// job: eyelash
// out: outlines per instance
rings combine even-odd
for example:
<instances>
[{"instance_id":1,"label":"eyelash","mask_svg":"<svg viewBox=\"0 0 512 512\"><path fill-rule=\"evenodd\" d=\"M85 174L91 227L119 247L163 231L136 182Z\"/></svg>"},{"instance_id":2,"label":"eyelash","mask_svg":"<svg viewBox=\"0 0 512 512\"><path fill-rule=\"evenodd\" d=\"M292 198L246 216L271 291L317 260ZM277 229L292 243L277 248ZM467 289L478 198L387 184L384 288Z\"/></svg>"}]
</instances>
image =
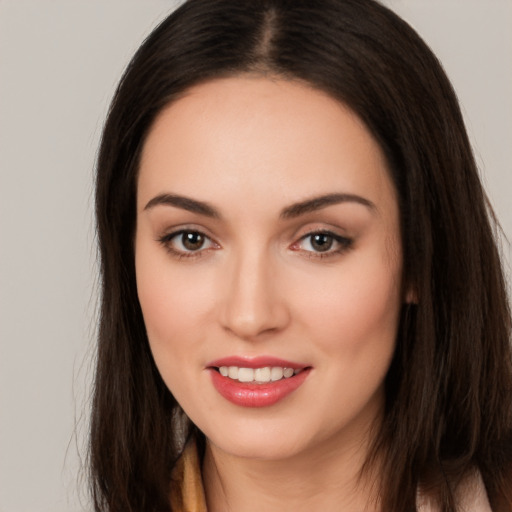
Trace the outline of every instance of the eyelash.
<instances>
[{"instance_id":1,"label":"eyelash","mask_svg":"<svg viewBox=\"0 0 512 512\"><path fill-rule=\"evenodd\" d=\"M162 236L157 239L173 257L178 259L191 258L199 258L203 256L212 249L215 250L221 246L215 242L209 236L198 230L192 229L182 229ZM338 255L343 253L351 249L353 244L353 239L342 236L327 230L315 230L304 235L296 242L292 244L291 248L295 251L301 251L299 247L304 241L318 235L323 235L339 245L337 249L333 250L329 247L325 252L310 250L302 250L302 252L307 253L307 258L317 258L321 259ZM186 234L203 236L205 241L209 241L214 247L201 248L194 250L183 250L175 249L170 242Z\"/></svg>"},{"instance_id":2,"label":"eyelash","mask_svg":"<svg viewBox=\"0 0 512 512\"><path fill-rule=\"evenodd\" d=\"M194 229L182 229L162 236L157 239L172 256L178 259L191 258L198 258L204 256L207 251L221 247L209 237L209 236L198 230ZM204 237L205 242L208 241L216 247L209 247L205 249L201 248L195 251L191 250L180 250L173 247L171 243L173 239L177 238L186 234L200 235L200 236Z\"/></svg>"},{"instance_id":3,"label":"eyelash","mask_svg":"<svg viewBox=\"0 0 512 512\"><path fill-rule=\"evenodd\" d=\"M339 247L337 249L331 250L331 248L324 252L318 251L303 251L307 253L307 257L312 258L317 258L321 259L339 255L351 249L353 244L353 239L343 236L327 230L316 230L307 233L291 246L295 250L300 250L295 248L304 241L318 235L322 235L331 239L333 243L337 243Z\"/></svg>"}]
</instances>

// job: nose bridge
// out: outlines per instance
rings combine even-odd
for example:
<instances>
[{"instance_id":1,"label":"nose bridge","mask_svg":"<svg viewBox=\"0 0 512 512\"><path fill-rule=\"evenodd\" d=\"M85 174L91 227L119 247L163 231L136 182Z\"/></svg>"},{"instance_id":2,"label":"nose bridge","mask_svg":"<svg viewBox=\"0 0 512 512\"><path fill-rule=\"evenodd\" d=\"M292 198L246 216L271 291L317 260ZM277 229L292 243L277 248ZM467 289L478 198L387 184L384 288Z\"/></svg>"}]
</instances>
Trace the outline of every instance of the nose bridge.
<instances>
[{"instance_id":1,"label":"nose bridge","mask_svg":"<svg viewBox=\"0 0 512 512\"><path fill-rule=\"evenodd\" d=\"M278 291L276 280L276 263L270 251L261 248L247 247L233 255L229 262L229 278L225 284L225 298L223 306L222 319L225 328L242 338L251 338L262 333L282 328L287 323L287 314L283 296Z\"/></svg>"}]
</instances>

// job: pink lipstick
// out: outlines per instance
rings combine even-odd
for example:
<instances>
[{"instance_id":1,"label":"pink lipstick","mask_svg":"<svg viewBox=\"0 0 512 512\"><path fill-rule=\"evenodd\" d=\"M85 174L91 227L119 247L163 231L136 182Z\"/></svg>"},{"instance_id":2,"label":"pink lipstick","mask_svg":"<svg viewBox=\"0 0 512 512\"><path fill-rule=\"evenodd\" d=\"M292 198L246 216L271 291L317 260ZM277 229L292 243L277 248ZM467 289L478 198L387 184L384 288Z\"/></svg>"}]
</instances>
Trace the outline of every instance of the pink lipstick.
<instances>
[{"instance_id":1,"label":"pink lipstick","mask_svg":"<svg viewBox=\"0 0 512 512\"><path fill-rule=\"evenodd\" d=\"M215 360L208 364L207 368L210 372L214 387L222 396L233 404L245 407L264 407L273 405L289 395L304 383L310 372L311 367L306 365L268 356L262 356L254 358L231 357Z\"/></svg>"}]
</instances>

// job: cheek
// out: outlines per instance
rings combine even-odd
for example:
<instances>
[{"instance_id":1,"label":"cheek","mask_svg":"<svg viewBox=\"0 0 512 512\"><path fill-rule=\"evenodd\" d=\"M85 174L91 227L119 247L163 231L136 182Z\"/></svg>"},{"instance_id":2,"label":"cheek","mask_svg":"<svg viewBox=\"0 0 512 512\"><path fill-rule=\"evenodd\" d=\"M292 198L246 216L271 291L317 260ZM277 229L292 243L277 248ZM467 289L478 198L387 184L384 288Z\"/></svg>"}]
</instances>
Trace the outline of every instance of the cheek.
<instances>
[{"instance_id":1,"label":"cheek","mask_svg":"<svg viewBox=\"0 0 512 512\"><path fill-rule=\"evenodd\" d=\"M326 431L327 435L357 416L368 414L369 422L383 399L383 385L395 348L398 323L401 306L400 264L392 265L387 260L381 265L378 259L370 263L361 257L356 263L348 265L323 282L317 280L314 293L310 293L307 300L302 300L299 306L303 329L307 329L308 337L315 349L316 375L319 389L336 391L313 394L310 398L328 417Z\"/></svg>"},{"instance_id":2,"label":"cheek","mask_svg":"<svg viewBox=\"0 0 512 512\"><path fill-rule=\"evenodd\" d=\"M332 272L323 280L316 280L306 284L309 293L296 294L302 298L297 307L300 312L298 316L303 318L311 330L311 338L317 340L326 351L337 353L349 351L355 353L369 349L388 352L394 348L401 301L400 263L391 263L388 259L356 257L337 272ZM313 332L319 334L314 337Z\"/></svg>"},{"instance_id":3,"label":"cheek","mask_svg":"<svg viewBox=\"0 0 512 512\"><path fill-rule=\"evenodd\" d=\"M210 294L208 282L203 279L199 291L197 285L202 278L201 272L172 271L173 267L167 254L159 248L155 250L142 244L136 249L136 270L138 295L150 344L156 363L160 368L162 359L177 360L184 358L199 341L198 319L204 317L204 310L208 306Z\"/></svg>"}]
</instances>

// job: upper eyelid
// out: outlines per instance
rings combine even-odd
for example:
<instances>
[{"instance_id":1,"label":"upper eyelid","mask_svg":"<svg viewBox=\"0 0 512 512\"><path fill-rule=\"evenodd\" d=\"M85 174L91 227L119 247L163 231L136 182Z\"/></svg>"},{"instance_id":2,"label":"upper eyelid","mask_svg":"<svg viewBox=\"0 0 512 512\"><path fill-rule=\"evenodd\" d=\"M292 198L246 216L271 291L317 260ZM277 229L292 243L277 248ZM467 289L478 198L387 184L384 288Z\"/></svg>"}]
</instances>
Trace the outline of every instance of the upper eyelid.
<instances>
[{"instance_id":1,"label":"upper eyelid","mask_svg":"<svg viewBox=\"0 0 512 512\"><path fill-rule=\"evenodd\" d=\"M347 234L343 234L339 233L333 229L325 228L316 228L318 229L313 229L309 230L299 237L300 238L306 237L311 235L320 234L327 234L336 237L348 238Z\"/></svg>"},{"instance_id":2,"label":"upper eyelid","mask_svg":"<svg viewBox=\"0 0 512 512\"><path fill-rule=\"evenodd\" d=\"M301 236L295 243L297 243L310 237L316 235L327 235L329 236L339 243L342 243L342 241L349 242L353 242L353 238L346 235L342 235L328 230L314 230L316 231L311 231Z\"/></svg>"},{"instance_id":3,"label":"upper eyelid","mask_svg":"<svg viewBox=\"0 0 512 512\"><path fill-rule=\"evenodd\" d=\"M169 241L186 233L197 233L203 236L212 243L216 245L220 245L215 239L215 238L201 230L197 229L188 229L179 229L171 231L159 237L159 240Z\"/></svg>"},{"instance_id":4,"label":"upper eyelid","mask_svg":"<svg viewBox=\"0 0 512 512\"><path fill-rule=\"evenodd\" d=\"M323 225L319 225L306 228L302 227L294 231L293 238L299 240L305 237L316 234L329 234L334 237L347 238L352 238L349 234L347 229L344 229L340 227L329 224L322 224Z\"/></svg>"},{"instance_id":5,"label":"upper eyelid","mask_svg":"<svg viewBox=\"0 0 512 512\"><path fill-rule=\"evenodd\" d=\"M177 225L179 226L168 227L160 231L161 234L157 236L160 239L165 238L163 237L170 238L176 236L183 233L190 232L199 233L204 236L216 242L216 237L211 234L210 230L203 227L199 227L192 225Z\"/></svg>"}]
</instances>

